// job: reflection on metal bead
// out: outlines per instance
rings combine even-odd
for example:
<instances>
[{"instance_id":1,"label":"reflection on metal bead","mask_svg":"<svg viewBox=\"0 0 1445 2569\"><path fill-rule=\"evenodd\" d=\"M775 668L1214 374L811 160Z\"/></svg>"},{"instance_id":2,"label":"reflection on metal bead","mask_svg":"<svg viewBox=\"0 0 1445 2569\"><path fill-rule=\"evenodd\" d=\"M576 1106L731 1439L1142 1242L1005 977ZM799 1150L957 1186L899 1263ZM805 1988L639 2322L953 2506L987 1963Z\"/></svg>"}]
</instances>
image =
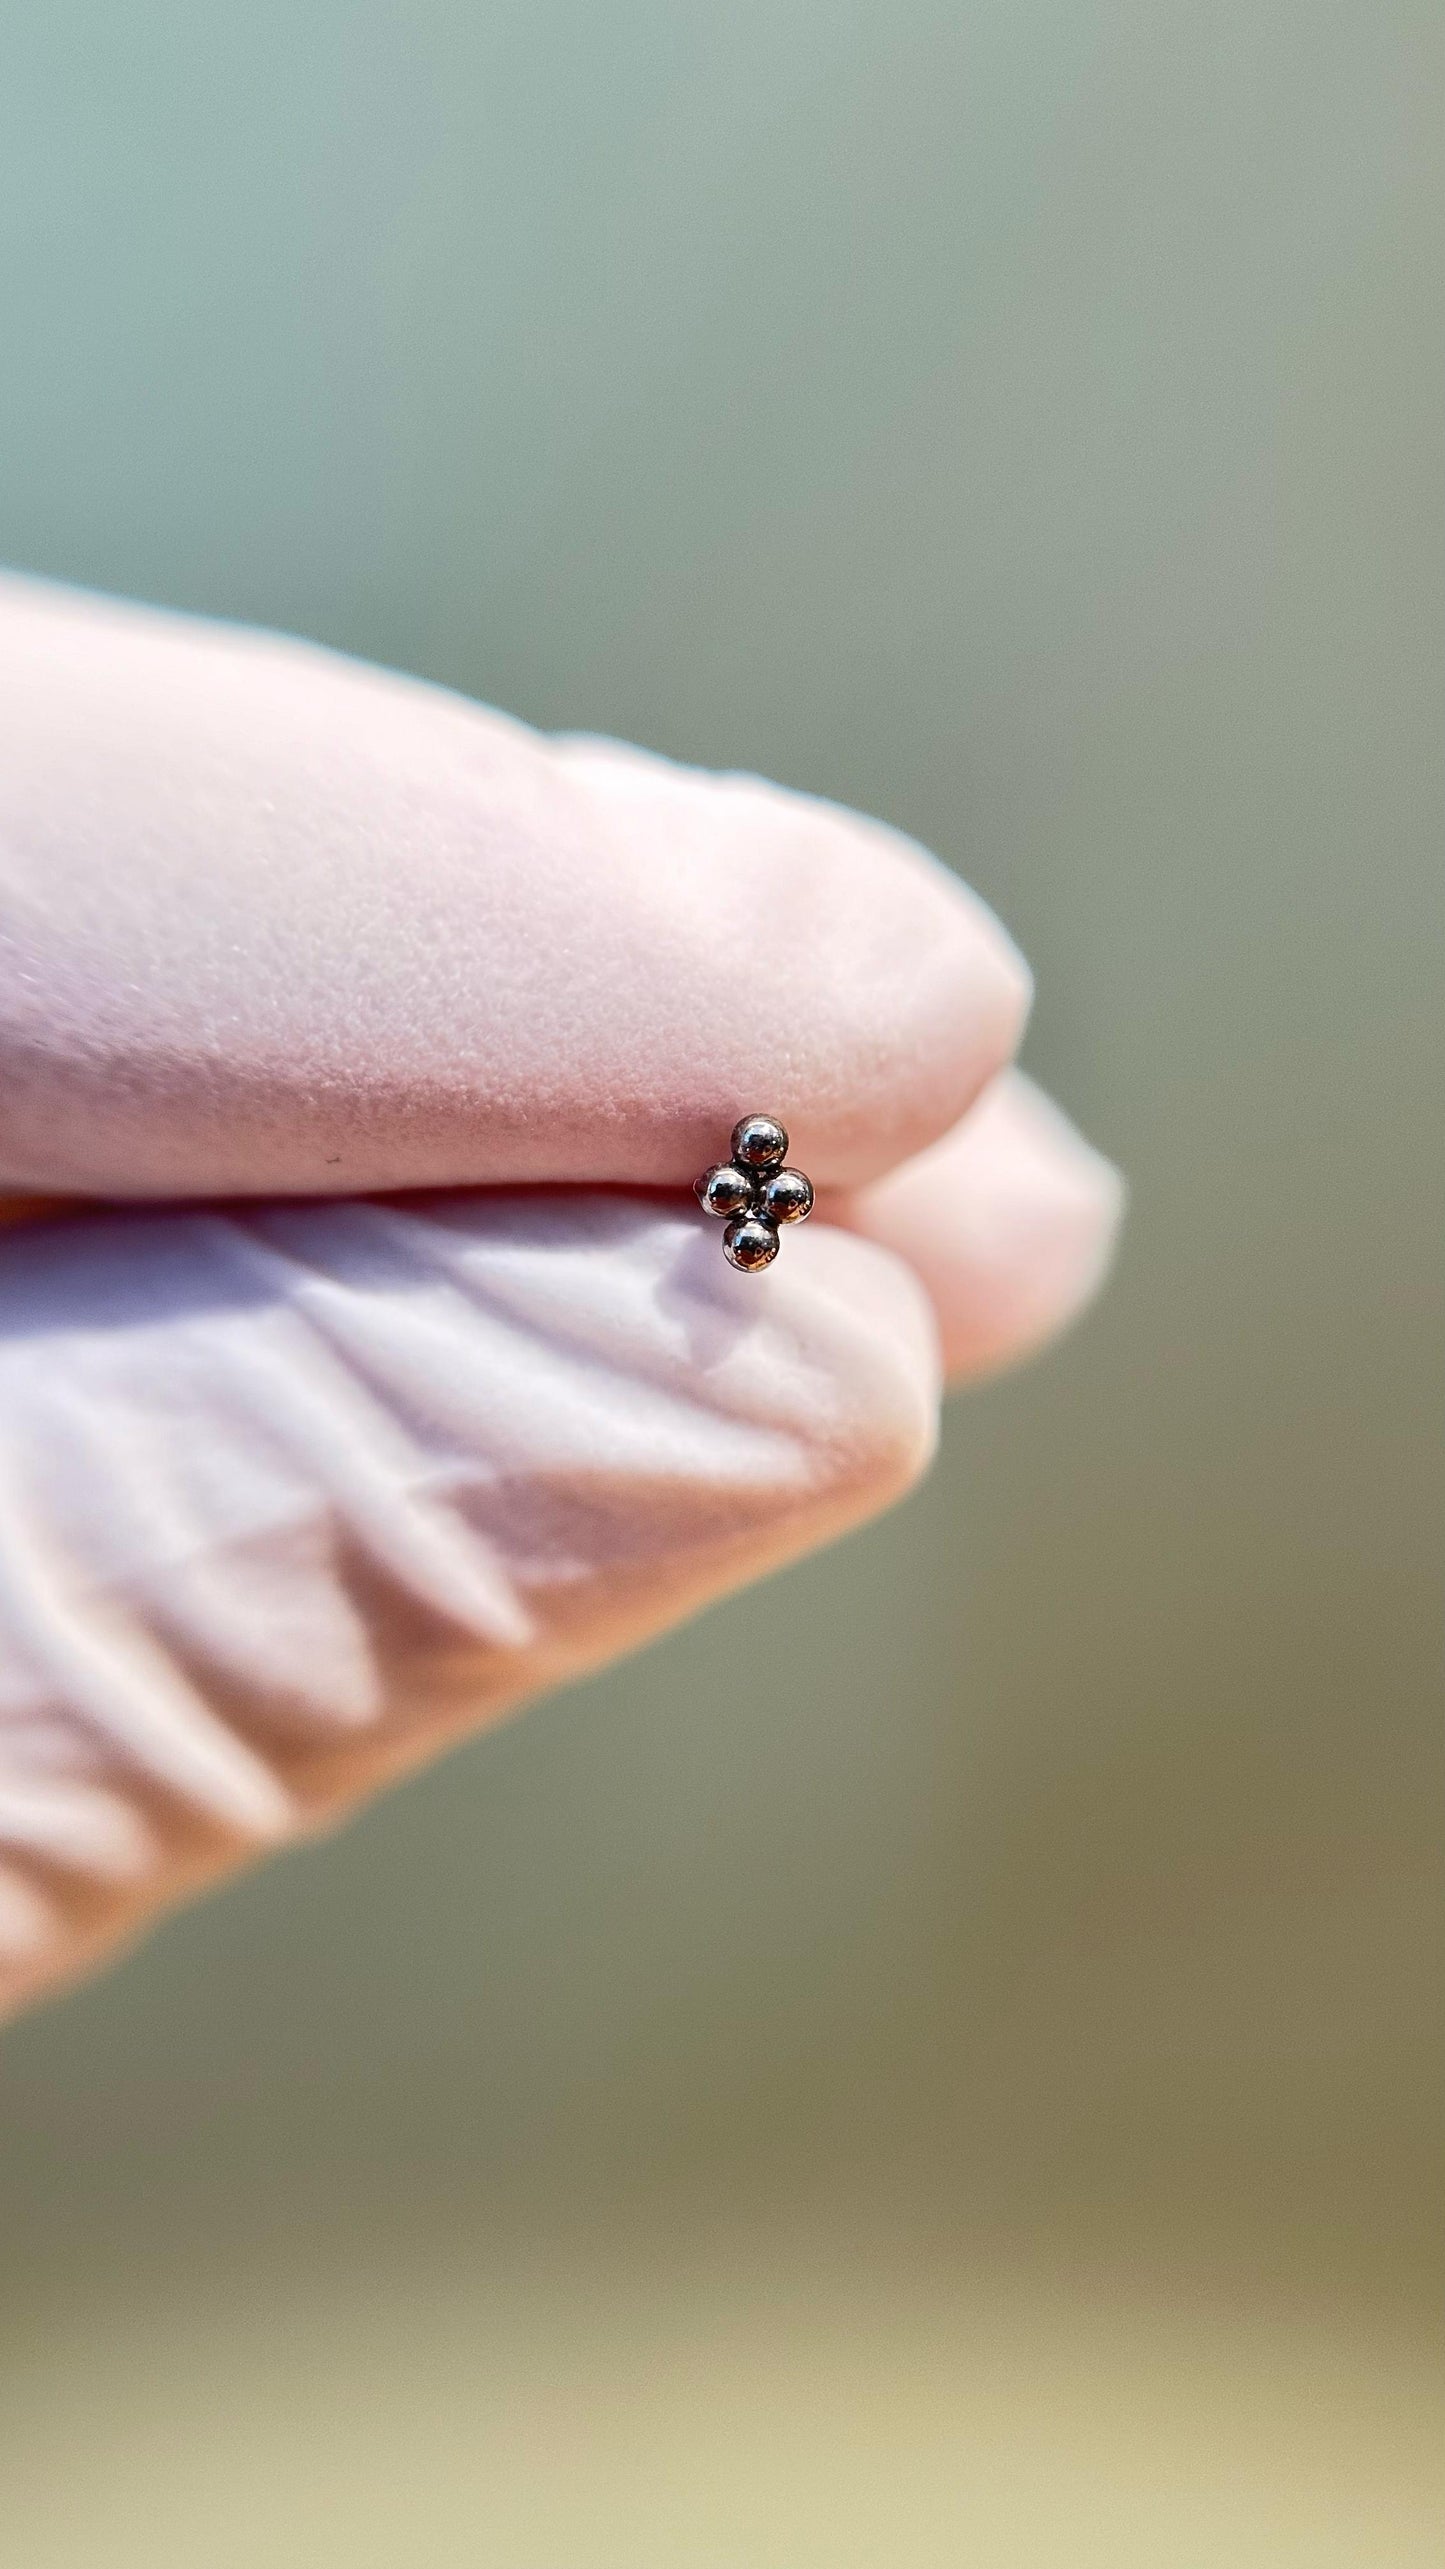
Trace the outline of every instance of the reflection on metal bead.
<instances>
[{"instance_id":1,"label":"reflection on metal bead","mask_svg":"<svg viewBox=\"0 0 1445 2569\"><path fill-rule=\"evenodd\" d=\"M804 1220L814 1207L814 1189L803 1171L785 1166L788 1134L775 1117L748 1114L737 1123L732 1134L732 1159L709 1167L695 1182L694 1192L704 1211L725 1221L723 1247L730 1264L743 1273L757 1273L771 1264L779 1249L779 1225Z\"/></svg>"},{"instance_id":2,"label":"reflection on metal bead","mask_svg":"<svg viewBox=\"0 0 1445 2569\"><path fill-rule=\"evenodd\" d=\"M731 1142L732 1158L745 1167L757 1171L769 1170L779 1167L786 1157L788 1142L787 1132L776 1119L765 1115L750 1115L742 1119L734 1129Z\"/></svg>"},{"instance_id":3,"label":"reflection on metal bead","mask_svg":"<svg viewBox=\"0 0 1445 2569\"><path fill-rule=\"evenodd\" d=\"M776 1257L779 1245L778 1233L773 1224L755 1215L748 1215L729 1223L723 1237L724 1252L733 1266L745 1272L756 1272L765 1267Z\"/></svg>"},{"instance_id":4,"label":"reflection on metal bead","mask_svg":"<svg viewBox=\"0 0 1445 2569\"><path fill-rule=\"evenodd\" d=\"M694 1191L704 1210L717 1218L732 1218L753 1208L755 1192L754 1183L748 1172L729 1163L712 1166L696 1181Z\"/></svg>"},{"instance_id":5,"label":"reflection on metal bead","mask_svg":"<svg viewBox=\"0 0 1445 2569\"><path fill-rule=\"evenodd\" d=\"M807 1218L814 1206L814 1189L803 1171L784 1166L765 1178L760 1187L760 1210L773 1223L795 1223Z\"/></svg>"}]
</instances>

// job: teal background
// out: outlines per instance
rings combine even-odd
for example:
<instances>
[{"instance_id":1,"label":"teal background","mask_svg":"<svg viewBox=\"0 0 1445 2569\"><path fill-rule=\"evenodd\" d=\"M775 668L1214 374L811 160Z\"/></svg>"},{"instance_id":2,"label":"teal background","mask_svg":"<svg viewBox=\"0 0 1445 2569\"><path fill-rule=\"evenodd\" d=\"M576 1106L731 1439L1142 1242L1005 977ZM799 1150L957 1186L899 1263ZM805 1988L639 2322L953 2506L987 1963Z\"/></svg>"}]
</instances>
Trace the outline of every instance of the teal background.
<instances>
[{"instance_id":1,"label":"teal background","mask_svg":"<svg viewBox=\"0 0 1445 2569\"><path fill-rule=\"evenodd\" d=\"M741 6L52 0L0 22L0 555L55 576L313 634L555 724L611 730L705 764L744 764L883 813L933 844L998 905L1039 971L1029 1062L1131 1176L1133 1215L1116 1285L1080 1334L1031 1373L958 1406L931 1486L895 1517L749 1603L762 1644L805 1626L770 1703L741 1712L724 1676L736 1605L447 1762L354 1827L172 1924L115 1974L12 2032L0 2057L0 2484L17 2561L75 2563L900 2564L1421 2564L1439 2557L1430 2244L1438 2182L1442 446L1440 13L1397 0L742 0Z\"/></svg>"}]
</instances>

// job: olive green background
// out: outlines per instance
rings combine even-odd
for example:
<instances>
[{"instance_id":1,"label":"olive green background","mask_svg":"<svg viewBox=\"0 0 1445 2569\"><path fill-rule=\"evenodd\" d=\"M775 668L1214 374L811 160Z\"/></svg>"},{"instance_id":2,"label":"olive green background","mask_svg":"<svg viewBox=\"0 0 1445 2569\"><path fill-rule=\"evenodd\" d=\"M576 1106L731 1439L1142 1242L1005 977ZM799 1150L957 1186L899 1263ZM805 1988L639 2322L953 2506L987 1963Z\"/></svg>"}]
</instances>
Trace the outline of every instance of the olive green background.
<instances>
[{"instance_id":1,"label":"olive green background","mask_svg":"<svg viewBox=\"0 0 1445 2569\"><path fill-rule=\"evenodd\" d=\"M996 902L1039 970L1029 1062L1130 1174L1133 1214L1111 1295L1045 1364L956 1408L931 1486L884 1525L449 1761L353 1828L170 1925L117 1973L13 2031L0 2053L0 2509L16 2563L758 2567L1394 2569L1439 2558L1429 2251L1438 2169L1441 1290L1442 19L1421 0L740 0L368 0L51 0L0 16L0 554L65 578L311 633L560 725L609 729L703 763L748 765L883 813L933 844ZM773 1668L771 1699L740 1707L729 1653Z\"/></svg>"}]
</instances>

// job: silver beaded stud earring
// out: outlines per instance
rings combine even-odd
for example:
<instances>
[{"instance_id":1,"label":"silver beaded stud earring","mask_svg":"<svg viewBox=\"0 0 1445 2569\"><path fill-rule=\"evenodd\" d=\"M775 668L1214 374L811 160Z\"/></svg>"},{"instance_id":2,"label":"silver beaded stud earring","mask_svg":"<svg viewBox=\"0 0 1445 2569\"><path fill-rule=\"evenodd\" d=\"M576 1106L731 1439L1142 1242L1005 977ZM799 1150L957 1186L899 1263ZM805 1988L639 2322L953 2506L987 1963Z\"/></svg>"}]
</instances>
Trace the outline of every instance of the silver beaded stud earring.
<instances>
[{"instance_id":1,"label":"silver beaded stud earring","mask_svg":"<svg viewBox=\"0 0 1445 2569\"><path fill-rule=\"evenodd\" d=\"M801 1171L785 1165L789 1137L781 1124L770 1116L753 1114L742 1118L731 1136L731 1159L707 1169L696 1181L694 1191L705 1212L726 1222L722 1248L733 1266L746 1274L760 1272L778 1255L780 1225L805 1220L815 1205L813 1185Z\"/></svg>"}]
</instances>

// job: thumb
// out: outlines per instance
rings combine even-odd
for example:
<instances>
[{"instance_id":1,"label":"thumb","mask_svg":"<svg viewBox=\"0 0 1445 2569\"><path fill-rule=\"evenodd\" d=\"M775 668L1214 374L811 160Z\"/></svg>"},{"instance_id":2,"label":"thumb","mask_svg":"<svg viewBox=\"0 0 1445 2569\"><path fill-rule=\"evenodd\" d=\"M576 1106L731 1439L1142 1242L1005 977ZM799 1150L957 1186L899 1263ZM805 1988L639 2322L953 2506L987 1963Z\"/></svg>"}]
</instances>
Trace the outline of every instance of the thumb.
<instances>
[{"instance_id":1,"label":"thumb","mask_svg":"<svg viewBox=\"0 0 1445 2569\"><path fill-rule=\"evenodd\" d=\"M13 2005L74 1974L209 1877L338 1817L389 1777L546 1686L577 1675L886 1505L923 1469L935 1436L939 1354L922 1286L882 1247L815 1223L763 1277L737 1276L689 1211L618 1193L531 1189L525 1193L255 1206L243 1212L92 1213L11 1234L0 1266L0 2005Z\"/></svg>"}]
</instances>

